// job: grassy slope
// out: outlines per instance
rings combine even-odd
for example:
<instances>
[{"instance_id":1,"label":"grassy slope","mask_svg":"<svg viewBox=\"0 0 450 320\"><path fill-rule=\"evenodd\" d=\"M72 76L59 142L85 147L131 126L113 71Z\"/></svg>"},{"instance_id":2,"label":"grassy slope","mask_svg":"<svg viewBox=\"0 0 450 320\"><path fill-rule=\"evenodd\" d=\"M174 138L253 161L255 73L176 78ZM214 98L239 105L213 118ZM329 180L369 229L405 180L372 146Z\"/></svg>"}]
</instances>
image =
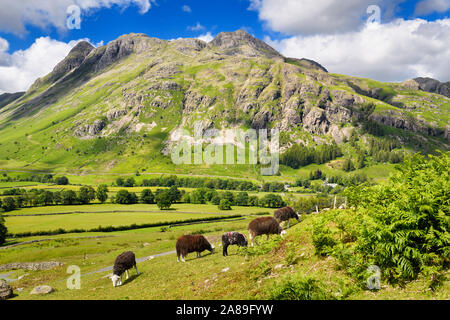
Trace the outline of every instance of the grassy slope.
<instances>
[{"instance_id":1,"label":"grassy slope","mask_svg":"<svg viewBox=\"0 0 450 320\"><path fill-rule=\"evenodd\" d=\"M83 273L95 270L111 265L116 255L126 250L133 250L138 258L174 249L175 240L180 234L201 230L215 244L219 252L212 255L208 253L196 260L195 254L190 254L185 264L176 262L176 255L170 254L137 264L142 274L138 277L133 276L121 287L113 288L109 279L102 277L109 272L93 274L82 278L82 290L68 290L65 285L66 267L45 271L25 272L29 275L12 284L14 288L25 288L15 299L262 299L267 298L267 288L287 274L302 274L310 276L322 282L337 298L354 299L449 299L450 289L446 283L436 293L426 290L427 279L421 278L401 288L389 286L382 282L382 289L376 293L356 288L352 280L341 270L336 270L334 262L331 258L323 259L314 255L314 250L311 240L311 228L315 215L307 217L303 222L292 227L288 232L288 237L278 246L267 254L260 256L248 257L237 255L237 247L229 247L229 257L222 257L219 245L219 236L225 231L237 230L244 232L250 220L203 225L176 227L163 233L156 228L107 234L114 237L97 239L68 239L72 235L58 236L56 240L8 249L8 256L0 250L0 262L4 263L18 260L37 261L56 259L65 263L79 265ZM34 296L28 295L33 286L44 283L53 286L57 290L48 296ZM15 275L23 275L24 271L18 271ZM142 246L146 241L150 246ZM87 252L87 260L82 259ZM221 272L228 267L229 271ZM297 261L293 264L289 265L293 260ZM281 264L281 268L274 267Z\"/></svg>"}]
</instances>

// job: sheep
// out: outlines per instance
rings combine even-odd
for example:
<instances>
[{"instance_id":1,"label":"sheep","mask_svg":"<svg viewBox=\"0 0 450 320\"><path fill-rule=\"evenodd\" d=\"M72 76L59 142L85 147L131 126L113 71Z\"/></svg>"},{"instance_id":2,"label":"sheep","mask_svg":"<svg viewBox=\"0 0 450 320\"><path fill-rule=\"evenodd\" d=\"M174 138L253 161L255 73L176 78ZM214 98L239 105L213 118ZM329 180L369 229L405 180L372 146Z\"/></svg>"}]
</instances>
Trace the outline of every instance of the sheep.
<instances>
[{"instance_id":1,"label":"sheep","mask_svg":"<svg viewBox=\"0 0 450 320\"><path fill-rule=\"evenodd\" d=\"M183 235L177 239L176 248L177 256L177 260L179 263L181 255L181 262L185 262L184 256L185 258L189 252L197 252L197 258L201 258L201 251L208 250L213 254L215 250L214 246L209 243L204 236L200 235Z\"/></svg>"},{"instance_id":2,"label":"sheep","mask_svg":"<svg viewBox=\"0 0 450 320\"><path fill-rule=\"evenodd\" d=\"M278 222L274 217L261 217L255 219L250 222L248 228L251 242L253 247L256 236L266 234L268 239L270 234L279 234L283 236L287 233L282 228Z\"/></svg>"},{"instance_id":3,"label":"sheep","mask_svg":"<svg viewBox=\"0 0 450 320\"><path fill-rule=\"evenodd\" d=\"M296 212L292 208L287 206L276 210L274 213L274 218L280 223L283 221L287 221L287 228L289 228L290 224L290 219L293 218L297 220L300 223L301 219L300 215Z\"/></svg>"},{"instance_id":4,"label":"sheep","mask_svg":"<svg viewBox=\"0 0 450 320\"><path fill-rule=\"evenodd\" d=\"M224 256L228 256L227 249L229 245L248 246L248 243L246 238L243 234L236 232L226 232L226 233L222 235L223 255Z\"/></svg>"},{"instance_id":5,"label":"sheep","mask_svg":"<svg viewBox=\"0 0 450 320\"><path fill-rule=\"evenodd\" d=\"M133 266L136 270L138 276L139 272L137 268L136 263L135 255L132 251L128 251L123 253L116 257L113 269L113 274L111 277L111 279L113 283L113 287L119 286L122 285L122 276L125 271L128 280L129 276L128 270L132 268Z\"/></svg>"}]
</instances>

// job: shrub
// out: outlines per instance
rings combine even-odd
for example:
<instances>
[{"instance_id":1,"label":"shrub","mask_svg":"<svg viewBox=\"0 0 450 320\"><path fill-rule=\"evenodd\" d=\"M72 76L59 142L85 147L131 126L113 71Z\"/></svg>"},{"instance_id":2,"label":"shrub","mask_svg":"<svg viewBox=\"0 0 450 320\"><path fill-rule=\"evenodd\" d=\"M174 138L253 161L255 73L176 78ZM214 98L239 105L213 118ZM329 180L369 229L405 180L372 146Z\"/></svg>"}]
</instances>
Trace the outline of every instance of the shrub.
<instances>
[{"instance_id":1,"label":"shrub","mask_svg":"<svg viewBox=\"0 0 450 320\"><path fill-rule=\"evenodd\" d=\"M154 204L155 202L155 197L151 190L152 189L144 189L141 193L141 202L145 204Z\"/></svg>"},{"instance_id":2,"label":"shrub","mask_svg":"<svg viewBox=\"0 0 450 320\"><path fill-rule=\"evenodd\" d=\"M348 267L349 273L359 279L364 279L367 268L374 264L381 269L382 277L393 283L413 280L421 273L436 279L449 267L450 239L448 232L450 225L449 197L450 185L449 173L450 159L448 153L437 156L430 155L428 160L420 154L407 158L386 184L374 186L361 185L357 187L348 188L345 192L351 206L357 207L354 211L350 210L341 213L331 212L325 215L313 230L313 238L317 254L334 255L343 267Z\"/></svg>"},{"instance_id":3,"label":"shrub","mask_svg":"<svg viewBox=\"0 0 450 320\"><path fill-rule=\"evenodd\" d=\"M2 207L5 212L8 212L16 209L16 203L13 197L7 197L3 199L2 203Z\"/></svg>"},{"instance_id":4,"label":"shrub","mask_svg":"<svg viewBox=\"0 0 450 320\"><path fill-rule=\"evenodd\" d=\"M1 245L5 242L7 233L7 229L5 225L4 224L4 220L2 216L0 214L0 245Z\"/></svg>"},{"instance_id":5,"label":"shrub","mask_svg":"<svg viewBox=\"0 0 450 320\"><path fill-rule=\"evenodd\" d=\"M218 207L219 210L231 210L231 202L230 204L229 200L225 199L221 199L219 204Z\"/></svg>"},{"instance_id":6,"label":"shrub","mask_svg":"<svg viewBox=\"0 0 450 320\"><path fill-rule=\"evenodd\" d=\"M59 185L68 185L69 183L69 181L67 177L63 176L59 177L56 180L56 184Z\"/></svg>"},{"instance_id":7,"label":"shrub","mask_svg":"<svg viewBox=\"0 0 450 320\"><path fill-rule=\"evenodd\" d=\"M267 289L267 296L269 300L325 300L334 299L333 295L327 292L326 286L319 281L311 277L298 274L291 276L286 276L280 281L274 284Z\"/></svg>"},{"instance_id":8,"label":"shrub","mask_svg":"<svg viewBox=\"0 0 450 320\"><path fill-rule=\"evenodd\" d=\"M120 204L134 204L138 203L138 198L135 193L131 193L126 190L122 189L117 192L115 199L115 203Z\"/></svg>"},{"instance_id":9,"label":"shrub","mask_svg":"<svg viewBox=\"0 0 450 320\"><path fill-rule=\"evenodd\" d=\"M106 202L106 201L108 198L108 191L109 191L106 185L104 184L100 185L99 185L96 192L96 196L98 200L102 203Z\"/></svg>"},{"instance_id":10,"label":"shrub","mask_svg":"<svg viewBox=\"0 0 450 320\"><path fill-rule=\"evenodd\" d=\"M159 210L169 209L172 203L170 195L168 190L164 190L156 195L156 200L157 206L161 209Z\"/></svg>"}]
</instances>

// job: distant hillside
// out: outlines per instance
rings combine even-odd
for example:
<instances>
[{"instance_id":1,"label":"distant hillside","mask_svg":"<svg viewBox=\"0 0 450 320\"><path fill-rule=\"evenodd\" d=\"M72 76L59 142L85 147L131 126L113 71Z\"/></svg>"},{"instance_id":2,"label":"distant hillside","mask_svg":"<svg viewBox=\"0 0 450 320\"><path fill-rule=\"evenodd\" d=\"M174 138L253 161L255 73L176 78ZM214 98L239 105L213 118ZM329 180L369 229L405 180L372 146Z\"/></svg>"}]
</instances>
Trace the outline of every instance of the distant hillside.
<instances>
[{"instance_id":1,"label":"distant hillside","mask_svg":"<svg viewBox=\"0 0 450 320\"><path fill-rule=\"evenodd\" d=\"M0 109L3 107L16 100L25 94L25 92L19 92L15 93L5 93L0 95Z\"/></svg>"}]
</instances>

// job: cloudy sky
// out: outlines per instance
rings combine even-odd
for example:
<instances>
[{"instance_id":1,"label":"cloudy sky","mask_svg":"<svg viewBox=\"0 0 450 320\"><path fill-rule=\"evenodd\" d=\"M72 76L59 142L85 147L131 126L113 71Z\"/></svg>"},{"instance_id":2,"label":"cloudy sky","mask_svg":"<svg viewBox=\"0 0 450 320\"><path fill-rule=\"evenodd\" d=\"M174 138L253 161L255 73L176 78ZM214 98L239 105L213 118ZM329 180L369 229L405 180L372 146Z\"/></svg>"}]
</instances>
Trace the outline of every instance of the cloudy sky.
<instances>
[{"instance_id":1,"label":"cloudy sky","mask_svg":"<svg viewBox=\"0 0 450 320\"><path fill-rule=\"evenodd\" d=\"M103 45L125 33L138 32L168 40L183 37L194 37L209 41L220 32L242 29L267 42L286 56L313 59L325 66L331 72L395 82L419 76L428 76L443 81L450 81L450 0L279 0L50 0L0 0L0 92L14 92L27 90L36 79L50 72L57 63L64 58L73 46L82 39L90 41L95 46Z\"/></svg>"}]
</instances>

